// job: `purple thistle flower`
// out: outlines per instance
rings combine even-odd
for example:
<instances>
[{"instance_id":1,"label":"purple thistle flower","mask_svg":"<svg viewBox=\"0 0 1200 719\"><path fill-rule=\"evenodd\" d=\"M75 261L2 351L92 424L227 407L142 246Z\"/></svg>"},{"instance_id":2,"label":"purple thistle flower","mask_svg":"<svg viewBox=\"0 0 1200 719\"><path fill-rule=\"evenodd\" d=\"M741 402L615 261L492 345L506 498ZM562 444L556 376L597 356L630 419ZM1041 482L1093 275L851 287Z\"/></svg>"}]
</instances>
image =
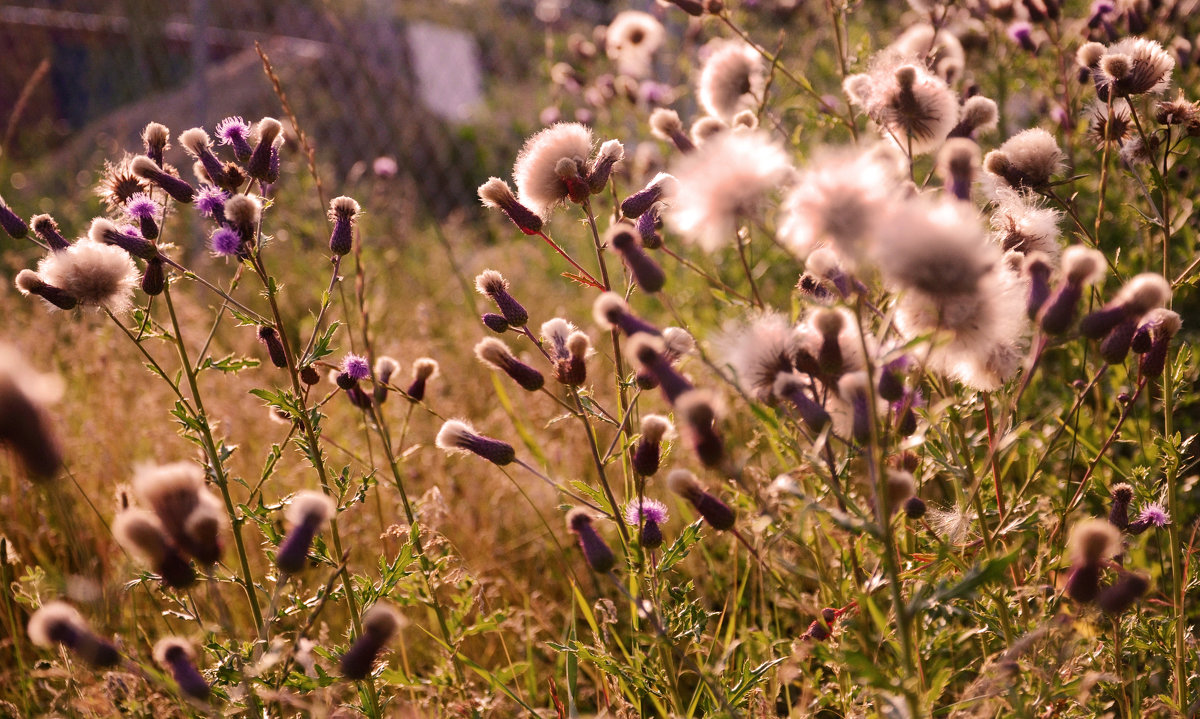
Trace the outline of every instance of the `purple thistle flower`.
<instances>
[{"instance_id":1,"label":"purple thistle flower","mask_svg":"<svg viewBox=\"0 0 1200 719\"><path fill-rule=\"evenodd\" d=\"M225 257L235 256L238 255L241 249L241 237L236 231L226 227L220 227L210 236L209 243L210 247L214 254Z\"/></svg>"},{"instance_id":2,"label":"purple thistle flower","mask_svg":"<svg viewBox=\"0 0 1200 719\"><path fill-rule=\"evenodd\" d=\"M370 365L366 358L355 354L348 354L343 358L342 365L342 371L351 379L357 382L370 377Z\"/></svg>"},{"instance_id":3,"label":"purple thistle flower","mask_svg":"<svg viewBox=\"0 0 1200 719\"><path fill-rule=\"evenodd\" d=\"M137 220L150 219L154 218L161 210L160 204L151 198L148 194L139 192L130 197L125 206L126 211L130 217Z\"/></svg>"},{"instance_id":4,"label":"purple thistle flower","mask_svg":"<svg viewBox=\"0 0 1200 719\"><path fill-rule=\"evenodd\" d=\"M244 162L248 160L253 150L248 141L251 128L241 116L232 116L224 119L216 126L215 131L222 145L232 146L236 157L239 161Z\"/></svg>"},{"instance_id":5,"label":"purple thistle flower","mask_svg":"<svg viewBox=\"0 0 1200 719\"><path fill-rule=\"evenodd\" d=\"M224 218L224 211L225 203L229 196L227 192L212 185L204 184L197 194L195 201L197 209L202 215L219 220Z\"/></svg>"},{"instance_id":6,"label":"purple thistle flower","mask_svg":"<svg viewBox=\"0 0 1200 719\"><path fill-rule=\"evenodd\" d=\"M1138 520L1129 524L1127 530L1132 534L1140 534L1152 527L1157 528L1163 527L1171 523L1170 515L1160 503L1150 503L1144 507L1139 516Z\"/></svg>"},{"instance_id":7,"label":"purple thistle flower","mask_svg":"<svg viewBox=\"0 0 1200 719\"><path fill-rule=\"evenodd\" d=\"M624 516L627 524L633 526L640 526L643 521L661 524L666 523L670 517L666 505L659 501L644 497L640 500L635 499L626 504L624 511Z\"/></svg>"}]
</instances>

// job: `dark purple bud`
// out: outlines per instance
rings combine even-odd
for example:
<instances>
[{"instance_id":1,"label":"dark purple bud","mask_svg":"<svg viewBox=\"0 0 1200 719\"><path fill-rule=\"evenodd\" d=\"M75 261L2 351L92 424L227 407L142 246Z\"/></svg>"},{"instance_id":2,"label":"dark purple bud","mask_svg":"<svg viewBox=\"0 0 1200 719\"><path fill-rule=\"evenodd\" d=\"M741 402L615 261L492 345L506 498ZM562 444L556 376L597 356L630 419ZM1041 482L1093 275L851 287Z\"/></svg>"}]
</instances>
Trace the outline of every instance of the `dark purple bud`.
<instances>
[{"instance_id":1,"label":"dark purple bud","mask_svg":"<svg viewBox=\"0 0 1200 719\"><path fill-rule=\"evenodd\" d=\"M612 292L605 292L596 299L593 305L593 313L595 321L608 330L614 326L622 330L628 337L639 333L660 336L661 332L654 326L639 318L630 311L628 305L620 295Z\"/></svg>"},{"instance_id":2,"label":"dark purple bud","mask_svg":"<svg viewBox=\"0 0 1200 719\"><path fill-rule=\"evenodd\" d=\"M568 513L567 520L569 528L577 537L579 545L590 568L597 573L603 574L612 570L615 565L615 555L594 527L591 517L582 508L577 508Z\"/></svg>"},{"instance_id":3,"label":"dark purple bud","mask_svg":"<svg viewBox=\"0 0 1200 719\"><path fill-rule=\"evenodd\" d=\"M805 385L796 375L788 374L782 374L776 380L774 390L775 394L791 403L807 427L815 433L819 433L829 424L831 417L824 407L810 396Z\"/></svg>"},{"instance_id":4,"label":"dark purple bud","mask_svg":"<svg viewBox=\"0 0 1200 719\"><path fill-rule=\"evenodd\" d=\"M165 287L166 282L164 261L160 258L156 257L147 261L145 269L141 281L141 288L146 295L151 296L156 296L162 293Z\"/></svg>"},{"instance_id":5,"label":"dark purple bud","mask_svg":"<svg viewBox=\"0 0 1200 719\"><path fill-rule=\"evenodd\" d=\"M1128 514L1129 507L1133 494L1132 489L1129 484L1121 483L1112 487L1112 503L1108 518L1110 523L1122 530L1127 530L1130 524Z\"/></svg>"},{"instance_id":6,"label":"dark purple bud","mask_svg":"<svg viewBox=\"0 0 1200 719\"><path fill-rule=\"evenodd\" d=\"M246 171L249 176L261 182L271 183L278 179L278 168L272 169L272 161L277 165L278 159L274 144L282 129L281 123L273 118L262 118L258 124L259 140L247 162Z\"/></svg>"},{"instance_id":7,"label":"dark purple bud","mask_svg":"<svg viewBox=\"0 0 1200 719\"><path fill-rule=\"evenodd\" d=\"M524 327L528 322L529 316L528 311L509 293L509 284L500 273L493 270L486 270L476 277L476 288L479 293L490 298L497 306L505 320L513 327Z\"/></svg>"},{"instance_id":8,"label":"dark purple bud","mask_svg":"<svg viewBox=\"0 0 1200 719\"><path fill-rule=\"evenodd\" d=\"M384 605L377 604L363 615L363 632L353 643L350 648L340 659L340 669L343 676L349 679L360 680L370 675L373 666L379 654L393 636L399 624L399 620L394 610Z\"/></svg>"},{"instance_id":9,"label":"dark purple bud","mask_svg":"<svg viewBox=\"0 0 1200 719\"><path fill-rule=\"evenodd\" d=\"M632 459L632 466L637 474L644 477L653 476L659 470L661 453L659 441L649 441L644 437L637 442Z\"/></svg>"},{"instance_id":10,"label":"dark purple bud","mask_svg":"<svg viewBox=\"0 0 1200 719\"><path fill-rule=\"evenodd\" d=\"M112 222L103 218L95 218L88 232L90 238L94 241L119 247L132 256L146 260L158 258L159 254L157 247L151 242L142 237L121 230Z\"/></svg>"},{"instance_id":11,"label":"dark purple bud","mask_svg":"<svg viewBox=\"0 0 1200 719\"><path fill-rule=\"evenodd\" d=\"M155 657L159 664L169 671L184 694L193 698L203 701L208 699L210 692L210 686L195 665L193 657L187 646L182 640L167 638L159 642L155 648Z\"/></svg>"},{"instance_id":12,"label":"dark purple bud","mask_svg":"<svg viewBox=\"0 0 1200 719\"><path fill-rule=\"evenodd\" d=\"M893 402L900 400L904 394L905 388L902 374L907 366L907 359L902 357L884 365L881 371L878 386L879 396L886 401Z\"/></svg>"},{"instance_id":13,"label":"dark purple bud","mask_svg":"<svg viewBox=\"0 0 1200 719\"><path fill-rule=\"evenodd\" d=\"M1032 320L1036 318L1038 313L1049 297L1050 293L1050 277L1053 270L1044 257L1037 257L1026 262L1025 268L1026 274L1030 281L1029 292L1027 297L1026 308L1027 316Z\"/></svg>"},{"instance_id":14,"label":"dark purple bud","mask_svg":"<svg viewBox=\"0 0 1200 719\"><path fill-rule=\"evenodd\" d=\"M435 444L440 448L452 452L469 452L498 465L503 466L513 462L516 458L515 451L512 446L502 441L477 434L471 426L458 420L450 420L444 423L436 438Z\"/></svg>"},{"instance_id":15,"label":"dark purple bud","mask_svg":"<svg viewBox=\"0 0 1200 719\"><path fill-rule=\"evenodd\" d=\"M691 472L681 469L671 471L667 478L668 488L688 501L707 523L715 529L721 531L730 529L736 524L736 512L724 502L704 489Z\"/></svg>"},{"instance_id":16,"label":"dark purple bud","mask_svg":"<svg viewBox=\"0 0 1200 719\"><path fill-rule=\"evenodd\" d=\"M690 15L698 17L704 13L704 4L699 0L667 0L670 4L674 5Z\"/></svg>"},{"instance_id":17,"label":"dark purple bud","mask_svg":"<svg viewBox=\"0 0 1200 719\"><path fill-rule=\"evenodd\" d=\"M189 587L195 582L196 574L190 562L174 547L170 545L161 560L154 569L161 577L164 583L174 588L181 589Z\"/></svg>"},{"instance_id":18,"label":"dark purple bud","mask_svg":"<svg viewBox=\"0 0 1200 719\"><path fill-rule=\"evenodd\" d=\"M922 518L926 513L927 509L926 504L920 497L914 496L906 500L903 505L903 510L907 517L914 520Z\"/></svg>"},{"instance_id":19,"label":"dark purple bud","mask_svg":"<svg viewBox=\"0 0 1200 719\"><path fill-rule=\"evenodd\" d=\"M641 335L630 342L628 350L636 362L650 375L656 380L668 402L675 404L683 394L694 389L693 385L677 371L665 355L664 346L659 338L639 333Z\"/></svg>"},{"instance_id":20,"label":"dark purple bud","mask_svg":"<svg viewBox=\"0 0 1200 719\"><path fill-rule=\"evenodd\" d=\"M75 308L78 304L77 298L60 288L50 285L42 280L38 274L30 269L20 270L16 277L16 285L21 292L38 296L42 298L59 309L68 310Z\"/></svg>"},{"instance_id":21,"label":"dark purple bud","mask_svg":"<svg viewBox=\"0 0 1200 719\"><path fill-rule=\"evenodd\" d=\"M351 223L347 220L340 220L335 220L329 244L329 248L332 254L339 256L345 255L351 251L352 247L352 234Z\"/></svg>"},{"instance_id":22,"label":"dark purple bud","mask_svg":"<svg viewBox=\"0 0 1200 719\"><path fill-rule=\"evenodd\" d=\"M1139 357L1139 368L1143 378L1148 380L1157 378L1161 376L1165 368L1171 336L1164 335L1155 337L1149 350Z\"/></svg>"},{"instance_id":23,"label":"dark purple bud","mask_svg":"<svg viewBox=\"0 0 1200 719\"><path fill-rule=\"evenodd\" d=\"M59 251L64 250L70 247L70 242L66 240L60 232L56 222L49 214L41 214L33 217L31 221L32 228L37 235L44 241L45 241L52 251Z\"/></svg>"},{"instance_id":24,"label":"dark purple bud","mask_svg":"<svg viewBox=\"0 0 1200 719\"><path fill-rule=\"evenodd\" d=\"M643 390L649 390L659 387L659 381L646 367L639 367L635 374L635 382L638 387Z\"/></svg>"},{"instance_id":25,"label":"dark purple bud","mask_svg":"<svg viewBox=\"0 0 1200 719\"><path fill-rule=\"evenodd\" d=\"M651 550L658 548L664 543L664 537L660 525L655 521L651 519L645 519L642 526L639 536L639 543L644 549Z\"/></svg>"},{"instance_id":26,"label":"dark purple bud","mask_svg":"<svg viewBox=\"0 0 1200 719\"><path fill-rule=\"evenodd\" d=\"M266 346L272 363L276 368L285 368L288 366L286 354L280 337L277 331L274 327L263 325L258 328L257 333L258 340Z\"/></svg>"},{"instance_id":27,"label":"dark purple bud","mask_svg":"<svg viewBox=\"0 0 1200 719\"><path fill-rule=\"evenodd\" d=\"M627 218L639 218L661 199L664 191L666 182L672 179L669 175L659 174L644 188L632 194L621 203L621 214Z\"/></svg>"},{"instance_id":28,"label":"dark purple bud","mask_svg":"<svg viewBox=\"0 0 1200 719\"><path fill-rule=\"evenodd\" d=\"M22 239L28 234L29 228L22 218L12 211L4 200L0 197L0 225L8 235L14 239Z\"/></svg>"},{"instance_id":29,"label":"dark purple bud","mask_svg":"<svg viewBox=\"0 0 1200 719\"><path fill-rule=\"evenodd\" d=\"M133 173L139 177L157 186L178 202L189 205L195 197L195 190L187 182L164 171L151 158L144 156L134 157L130 166Z\"/></svg>"},{"instance_id":30,"label":"dark purple bud","mask_svg":"<svg viewBox=\"0 0 1200 719\"><path fill-rule=\"evenodd\" d=\"M356 407L365 411L370 410L372 406L372 400L371 395L364 391L356 381L353 386L345 390L348 400Z\"/></svg>"},{"instance_id":31,"label":"dark purple bud","mask_svg":"<svg viewBox=\"0 0 1200 719\"><path fill-rule=\"evenodd\" d=\"M1101 565L1097 563L1079 565L1073 568L1066 583L1066 593L1074 600L1083 603L1089 603L1096 598L1100 590L1099 584L1101 573Z\"/></svg>"},{"instance_id":32,"label":"dark purple bud","mask_svg":"<svg viewBox=\"0 0 1200 719\"><path fill-rule=\"evenodd\" d=\"M300 379L308 386L314 385L320 382L320 375L316 369L310 365L300 369Z\"/></svg>"},{"instance_id":33,"label":"dark purple bud","mask_svg":"<svg viewBox=\"0 0 1200 719\"><path fill-rule=\"evenodd\" d=\"M662 227L662 223L659 211L659 205L655 205L642 214L637 218L636 227L644 248L653 249L660 248L663 243L662 238L658 231Z\"/></svg>"},{"instance_id":34,"label":"dark purple bud","mask_svg":"<svg viewBox=\"0 0 1200 719\"><path fill-rule=\"evenodd\" d=\"M898 420L896 426L897 435L904 437L910 436L916 432L917 428L917 419L916 414L910 403L901 403L903 406L898 409Z\"/></svg>"},{"instance_id":35,"label":"dark purple bud","mask_svg":"<svg viewBox=\"0 0 1200 719\"><path fill-rule=\"evenodd\" d=\"M484 313L481 318L483 324L490 330L498 334L502 334L510 328L508 321L502 315L494 313Z\"/></svg>"},{"instance_id":36,"label":"dark purple bud","mask_svg":"<svg viewBox=\"0 0 1200 719\"><path fill-rule=\"evenodd\" d=\"M121 658L118 650L111 642L94 634L85 627L76 626L68 622L58 622L51 626L48 633L49 638L69 648L91 665L100 668L105 668L115 666L120 663Z\"/></svg>"},{"instance_id":37,"label":"dark purple bud","mask_svg":"<svg viewBox=\"0 0 1200 719\"><path fill-rule=\"evenodd\" d=\"M724 442L716 427L718 414L712 398L706 390L692 390L679 397L675 404L676 413L683 433L703 464L708 467L720 467L726 456Z\"/></svg>"},{"instance_id":38,"label":"dark purple bud","mask_svg":"<svg viewBox=\"0 0 1200 719\"><path fill-rule=\"evenodd\" d=\"M1066 332L1075 318L1078 304L1082 296L1082 287L1071 284L1064 284L1047 303L1042 313L1040 323L1043 332L1050 335L1060 335Z\"/></svg>"},{"instance_id":39,"label":"dark purple bud","mask_svg":"<svg viewBox=\"0 0 1200 719\"><path fill-rule=\"evenodd\" d=\"M1108 364L1118 364L1123 362L1129 351L1137 326L1137 318L1130 317L1125 319L1111 329L1100 345L1100 355Z\"/></svg>"},{"instance_id":40,"label":"dark purple bud","mask_svg":"<svg viewBox=\"0 0 1200 719\"><path fill-rule=\"evenodd\" d=\"M304 569L307 564L308 552L320 524L317 520L298 524L292 528L281 544L276 556L276 563L281 571L291 574L298 573Z\"/></svg>"},{"instance_id":41,"label":"dark purple bud","mask_svg":"<svg viewBox=\"0 0 1200 719\"><path fill-rule=\"evenodd\" d=\"M588 171L587 182L590 193L595 194L602 192L607 185L613 168L616 163L623 159L624 153L621 143L615 140L611 140L602 144L595 160Z\"/></svg>"},{"instance_id":42,"label":"dark purple bud","mask_svg":"<svg viewBox=\"0 0 1200 719\"><path fill-rule=\"evenodd\" d=\"M1096 598L1097 604L1104 613L1111 614L1120 614L1130 609L1138 599L1146 593L1149 587L1149 582L1147 577L1141 574L1132 572L1122 572L1114 584L1102 590Z\"/></svg>"},{"instance_id":43,"label":"dark purple bud","mask_svg":"<svg viewBox=\"0 0 1200 719\"><path fill-rule=\"evenodd\" d=\"M637 284L647 293L655 293L662 290L666 277L664 272L657 262L645 253L635 233L635 228L631 225L619 222L609 231L607 240L621 256L623 260L632 273Z\"/></svg>"},{"instance_id":44,"label":"dark purple bud","mask_svg":"<svg viewBox=\"0 0 1200 719\"><path fill-rule=\"evenodd\" d=\"M1097 339L1102 337L1127 318L1127 308L1122 304L1114 304L1089 313L1080 320L1079 329L1082 335L1090 339Z\"/></svg>"}]
</instances>

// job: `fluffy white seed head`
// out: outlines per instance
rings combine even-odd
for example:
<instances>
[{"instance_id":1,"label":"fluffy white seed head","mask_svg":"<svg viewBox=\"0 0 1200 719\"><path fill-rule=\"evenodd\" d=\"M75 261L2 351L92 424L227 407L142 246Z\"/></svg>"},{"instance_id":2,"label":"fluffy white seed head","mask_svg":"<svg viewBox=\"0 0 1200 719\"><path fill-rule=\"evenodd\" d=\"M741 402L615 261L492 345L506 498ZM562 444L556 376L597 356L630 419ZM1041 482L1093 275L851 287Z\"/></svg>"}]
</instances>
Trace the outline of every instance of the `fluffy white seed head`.
<instances>
[{"instance_id":1,"label":"fluffy white seed head","mask_svg":"<svg viewBox=\"0 0 1200 719\"><path fill-rule=\"evenodd\" d=\"M336 504L332 498L321 492L309 490L303 490L296 493L287 509L287 520L293 524L314 524L322 528L336 512Z\"/></svg>"},{"instance_id":2,"label":"fluffy white seed head","mask_svg":"<svg viewBox=\"0 0 1200 719\"><path fill-rule=\"evenodd\" d=\"M612 329L617 319L622 315L628 312L628 306L624 299L617 293L609 291L603 293L597 297L593 304L593 317L596 323L604 329Z\"/></svg>"},{"instance_id":3,"label":"fluffy white seed head","mask_svg":"<svg viewBox=\"0 0 1200 719\"><path fill-rule=\"evenodd\" d=\"M274 118L270 117L264 117L256 124L256 133L260 142L265 142L272 145L283 130L281 122Z\"/></svg>"},{"instance_id":4,"label":"fluffy white seed head","mask_svg":"<svg viewBox=\"0 0 1200 719\"><path fill-rule=\"evenodd\" d=\"M577 169L584 167L591 152L593 142L591 130L585 126L577 123L558 123L537 133L528 139L516 159L513 172L520 202L543 218L547 217L552 209L567 198L568 192L560 170L564 160Z\"/></svg>"},{"instance_id":5,"label":"fluffy white seed head","mask_svg":"<svg viewBox=\"0 0 1200 719\"><path fill-rule=\"evenodd\" d=\"M672 137L683 132L683 125L677 112L666 108L656 108L651 114L649 120L650 129L654 136L665 141L671 141Z\"/></svg>"},{"instance_id":6,"label":"fluffy white seed head","mask_svg":"<svg viewBox=\"0 0 1200 719\"><path fill-rule=\"evenodd\" d=\"M139 280L137 268L129 254L120 248L90 239L84 238L73 243L65 250L50 253L39 262L37 274L44 283L63 290L78 300L80 304L107 308L117 315L124 312L132 305L132 292Z\"/></svg>"},{"instance_id":7,"label":"fluffy white seed head","mask_svg":"<svg viewBox=\"0 0 1200 719\"><path fill-rule=\"evenodd\" d=\"M1104 277L1106 267L1105 258L1101 252L1092 248L1081 245L1073 245L1065 249L1062 258L1062 268L1064 276L1070 284L1085 286L1096 283Z\"/></svg>"},{"instance_id":8,"label":"fluffy white seed head","mask_svg":"<svg viewBox=\"0 0 1200 719\"><path fill-rule=\"evenodd\" d=\"M195 127L181 133L178 137L179 144L191 155L195 158L211 147L211 141L209 136L205 130L199 127Z\"/></svg>"},{"instance_id":9,"label":"fluffy white seed head","mask_svg":"<svg viewBox=\"0 0 1200 719\"><path fill-rule=\"evenodd\" d=\"M691 353L695 347L695 341L691 334L682 328L678 327L667 327L662 332L662 338L667 352L676 357L681 357Z\"/></svg>"},{"instance_id":10,"label":"fluffy white seed head","mask_svg":"<svg viewBox=\"0 0 1200 719\"><path fill-rule=\"evenodd\" d=\"M764 63L761 55L753 48L743 43L727 42L722 41L711 53L702 68L697 85L698 100L709 114L729 123L738 111L755 107L761 99L765 83Z\"/></svg>"},{"instance_id":11,"label":"fluffy white seed head","mask_svg":"<svg viewBox=\"0 0 1200 719\"><path fill-rule=\"evenodd\" d=\"M670 438L674 431L674 427L668 418L662 415L654 414L644 415L641 421L640 428L641 433L644 440L650 443L657 443Z\"/></svg>"},{"instance_id":12,"label":"fluffy white seed head","mask_svg":"<svg viewBox=\"0 0 1200 719\"><path fill-rule=\"evenodd\" d=\"M485 296L491 296L508 290L509 284L505 278L498 271L487 269L475 277L475 285L477 292Z\"/></svg>"},{"instance_id":13,"label":"fluffy white seed head","mask_svg":"<svg viewBox=\"0 0 1200 719\"><path fill-rule=\"evenodd\" d=\"M695 146L702 146L713 138L730 129L728 125L718 118L706 115L695 120L692 124L689 130L689 136Z\"/></svg>"},{"instance_id":14,"label":"fluffy white seed head","mask_svg":"<svg viewBox=\"0 0 1200 719\"><path fill-rule=\"evenodd\" d=\"M435 438L435 445L439 448L449 452L466 452L462 444L478 434L470 424L464 421L454 419L445 421Z\"/></svg>"},{"instance_id":15,"label":"fluffy white seed head","mask_svg":"<svg viewBox=\"0 0 1200 719\"><path fill-rule=\"evenodd\" d=\"M235 226L255 227L261 218L262 208L261 200L257 196L242 194L238 194L227 200L224 206L225 218Z\"/></svg>"},{"instance_id":16,"label":"fluffy white seed head","mask_svg":"<svg viewBox=\"0 0 1200 719\"><path fill-rule=\"evenodd\" d=\"M1127 306L1131 313L1138 315L1143 314L1155 308L1164 306L1171 298L1172 293L1170 283L1160 275L1153 273L1142 273L1133 277L1123 286L1114 299L1114 303Z\"/></svg>"},{"instance_id":17,"label":"fluffy white seed head","mask_svg":"<svg viewBox=\"0 0 1200 719\"><path fill-rule=\"evenodd\" d=\"M431 358L425 357L414 360L413 367L413 374L415 378L427 380L436 376L439 371L439 365L437 361Z\"/></svg>"}]
</instances>

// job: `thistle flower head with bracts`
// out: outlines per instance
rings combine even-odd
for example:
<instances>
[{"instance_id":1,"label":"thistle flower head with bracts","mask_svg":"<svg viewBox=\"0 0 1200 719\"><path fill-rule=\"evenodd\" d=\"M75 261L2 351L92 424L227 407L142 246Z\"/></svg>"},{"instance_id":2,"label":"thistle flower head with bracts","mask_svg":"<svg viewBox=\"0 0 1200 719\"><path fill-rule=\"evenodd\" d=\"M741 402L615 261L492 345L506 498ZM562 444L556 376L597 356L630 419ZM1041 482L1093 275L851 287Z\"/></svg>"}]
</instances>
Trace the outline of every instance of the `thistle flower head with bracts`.
<instances>
[{"instance_id":1,"label":"thistle flower head with bracts","mask_svg":"<svg viewBox=\"0 0 1200 719\"><path fill-rule=\"evenodd\" d=\"M331 253L336 256L341 256L350 252L353 246L353 228L361 212L360 204L352 198L347 196L341 196L331 200L328 215L330 221L333 225L329 246Z\"/></svg>"},{"instance_id":2,"label":"thistle flower head with bracts","mask_svg":"<svg viewBox=\"0 0 1200 719\"><path fill-rule=\"evenodd\" d=\"M400 625L400 616L394 609L384 604L376 604L362 614L363 632L353 643L347 652L339 660L340 671L344 677L354 680L366 679L372 672L378 656L394 636Z\"/></svg>"},{"instance_id":3,"label":"thistle flower head with bracts","mask_svg":"<svg viewBox=\"0 0 1200 719\"><path fill-rule=\"evenodd\" d=\"M238 161L245 162L249 160L253 150L250 144L251 126L240 116L230 116L222 120L215 128L215 132L221 144L232 147Z\"/></svg>"},{"instance_id":4,"label":"thistle flower head with bracts","mask_svg":"<svg viewBox=\"0 0 1200 719\"><path fill-rule=\"evenodd\" d=\"M25 294L37 294L61 309L70 309L76 305L102 307L118 315L127 311L132 304L132 292L139 280L137 269L130 255L123 248L84 238L72 243L67 249L52 252L39 261L37 272L18 276L18 288ZM68 297L74 304L67 302Z\"/></svg>"},{"instance_id":5,"label":"thistle flower head with bracts","mask_svg":"<svg viewBox=\"0 0 1200 719\"><path fill-rule=\"evenodd\" d=\"M205 565L219 561L223 544L221 535L225 522L224 506L206 487L204 470L192 462L177 462L160 466L148 465L138 468L133 479L133 490L140 500L153 511L178 547Z\"/></svg>"},{"instance_id":6,"label":"thistle flower head with bracts","mask_svg":"<svg viewBox=\"0 0 1200 719\"><path fill-rule=\"evenodd\" d=\"M306 490L297 493L288 507L287 515L291 528L280 546L276 556L276 564L281 571L291 574L299 572L306 566L309 549L316 534L323 530L330 520L336 513L336 504L332 498L320 492Z\"/></svg>"},{"instance_id":7,"label":"thistle flower head with bracts","mask_svg":"<svg viewBox=\"0 0 1200 719\"><path fill-rule=\"evenodd\" d=\"M186 588L194 583L196 575L187 558L177 546L157 515L142 509L131 507L117 514L113 521L111 530L118 543L160 576L166 585L176 588Z\"/></svg>"},{"instance_id":8,"label":"thistle flower head with bracts","mask_svg":"<svg viewBox=\"0 0 1200 719\"><path fill-rule=\"evenodd\" d=\"M419 402L423 401L426 393L428 381L437 376L439 369L439 363L430 357L417 358L413 363L412 370L413 378L406 392L413 401Z\"/></svg>"},{"instance_id":9,"label":"thistle flower head with bracts","mask_svg":"<svg viewBox=\"0 0 1200 719\"><path fill-rule=\"evenodd\" d=\"M568 528L577 538L578 543L590 568L597 573L604 574L613 569L616 559L614 554L595 528L593 520L588 510L581 508L575 508L568 512L566 520Z\"/></svg>"},{"instance_id":10,"label":"thistle flower head with bracts","mask_svg":"<svg viewBox=\"0 0 1200 719\"><path fill-rule=\"evenodd\" d=\"M529 317L528 312L523 305L512 296L509 283L498 271L486 269L475 278L476 291L494 301L508 325L515 327L522 327L527 324Z\"/></svg>"},{"instance_id":11,"label":"thistle flower head with bracts","mask_svg":"<svg viewBox=\"0 0 1200 719\"><path fill-rule=\"evenodd\" d=\"M517 157L513 172L520 204L530 209L544 220L555 207L568 199L586 199L589 190L586 183L587 163L592 151L593 140L591 130L579 123L558 123L537 133L528 139Z\"/></svg>"},{"instance_id":12,"label":"thistle flower head with bracts","mask_svg":"<svg viewBox=\"0 0 1200 719\"><path fill-rule=\"evenodd\" d=\"M634 499L627 503L624 510L624 518L627 525L640 528L638 537L639 543L644 549L655 549L663 544L663 538L661 527L669 520L669 513L666 505L652 498L643 497Z\"/></svg>"},{"instance_id":13,"label":"thistle flower head with bracts","mask_svg":"<svg viewBox=\"0 0 1200 719\"><path fill-rule=\"evenodd\" d=\"M960 107L956 97L943 80L919 65L899 63L895 57L882 56L876 59L874 68L867 73L847 77L843 84L843 89L849 100L878 124L884 137L891 140L906 154L919 155L938 149L958 123Z\"/></svg>"},{"instance_id":14,"label":"thistle flower head with bracts","mask_svg":"<svg viewBox=\"0 0 1200 719\"><path fill-rule=\"evenodd\" d=\"M516 458L514 448L505 442L478 434L469 423L459 420L446 420L435 439L436 446L450 453L461 454L474 454L500 466L512 463Z\"/></svg>"},{"instance_id":15,"label":"thistle flower head with bracts","mask_svg":"<svg viewBox=\"0 0 1200 719\"><path fill-rule=\"evenodd\" d=\"M1107 103L1110 93L1114 98L1161 92L1169 87L1176 60L1156 41L1139 37L1127 37L1105 48L1092 66L1098 99Z\"/></svg>"},{"instance_id":16,"label":"thistle flower head with bracts","mask_svg":"<svg viewBox=\"0 0 1200 719\"><path fill-rule=\"evenodd\" d=\"M752 47L742 42L716 41L707 47L711 51L703 65L697 83L697 98L708 114L729 124L735 114L744 109L756 109L761 101L765 87L765 64L761 55Z\"/></svg>"},{"instance_id":17,"label":"thistle flower head with bracts","mask_svg":"<svg viewBox=\"0 0 1200 719\"><path fill-rule=\"evenodd\" d=\"M708 524L718 531L730 530L736 523L737 513L726 503L705 489L693 473L685 469L674 469L667 475L667 485L669 490L687 500Z\"/></svg>"},{"instance_id":18,"label":"thistle flower head with bracts","mask_svg":"<svg viewBox=\"0 0 1200 719\"><path fill-rule=\"evenodd\" d=\"M95 634L84 618L75 608L63 601L53 601L43 605L31 615L27 627L28 636L35 645L46 648L61 644L90 664L98 668L114 667L121 662L121 654L113 643Z\"/></svg>"}]
</instances>

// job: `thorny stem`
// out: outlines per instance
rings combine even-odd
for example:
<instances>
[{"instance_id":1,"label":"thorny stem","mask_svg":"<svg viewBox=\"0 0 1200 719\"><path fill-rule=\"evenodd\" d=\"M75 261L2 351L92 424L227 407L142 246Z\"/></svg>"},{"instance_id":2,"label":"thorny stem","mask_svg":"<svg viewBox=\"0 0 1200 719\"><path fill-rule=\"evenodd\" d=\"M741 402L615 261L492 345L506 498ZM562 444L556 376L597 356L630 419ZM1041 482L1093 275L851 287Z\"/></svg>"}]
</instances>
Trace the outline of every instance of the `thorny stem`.
<instances>
[{"instance_id":1,"label":"thorny stem","mask_svg":"<svg viewBox=\"0 0 1200 719\"><path fill-rule=\"evenodd\" d=\"M579 278L583 280L588 284L598 289L607 289L607 279L603 284L593 276L579 264L551 238L544 231L538 231L536 234L546 241L552 248L572 265L576 269L579 274Z\"/></svg>"},{"instance_id":2,"label":"thorny stem","mask_svg":"<svg viewBox=\"0 0 1200 719\"><path fill-rule=\"evenodd\" d=\"M628 551L630 540L624 517L606 475L604 463L601 458L592 425L588 420L584 411L583 405L576 388L572 387L570 392L579 411L580 420L583 424L594 464L596 468L601 485L612 509L626 551Z\"/></svg>"},{"instance_id":3,"label":"thorny stem","mask_svg":"<svg viewBox=\"0 0 1200 719\"><path fill-rule=\"evenodd\" d=\"M256 628L263 626L263 617L255 591L255 584L245 548L242 532L243 517L239 516L231 497L228 486L228 480L223 463L215 444L196 379L196 375L191 364L181 332L170 291L170 281L163 288L163 295L173 329L173 339L177 348L184 374L189 386L195 408L193 414L200 429L202 442L211 464L215 483L220 491L233 529L234 541L242 571L241 583L246 592Z\"/></svg>"}]
</instances>

